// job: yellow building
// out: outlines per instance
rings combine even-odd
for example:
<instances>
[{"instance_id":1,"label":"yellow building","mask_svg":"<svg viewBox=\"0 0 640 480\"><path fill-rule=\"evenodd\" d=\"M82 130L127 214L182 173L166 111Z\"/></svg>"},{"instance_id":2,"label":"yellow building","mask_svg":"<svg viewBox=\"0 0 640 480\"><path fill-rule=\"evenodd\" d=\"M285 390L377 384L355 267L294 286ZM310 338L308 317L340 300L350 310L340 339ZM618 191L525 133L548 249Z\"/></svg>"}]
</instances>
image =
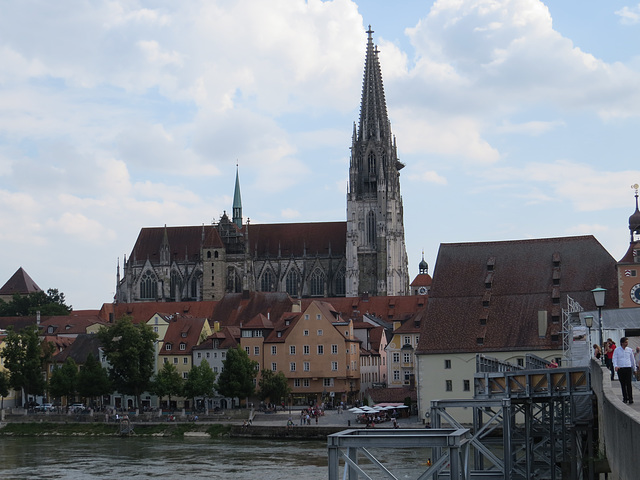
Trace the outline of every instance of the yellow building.
<instances>
[{"instance_id":1,"label":"yellow building","mask_svg":"<svg viewBox=\"0 0 640 480\"><path fill-rule=\"evenodd\" d=\"M357 398L360 388L359 362L360 342L354 335L353 322L343 318L328 302L312 301L304 311L296 311L284 314L274 323L268 316L258 315L241 327L240 345L248 353L249 358L259 363L259 370L266 369L276 372L283 372L287 378L292 391L293 404L306 405L325 403L336 404Z\"/></svg>"}]
</instances>

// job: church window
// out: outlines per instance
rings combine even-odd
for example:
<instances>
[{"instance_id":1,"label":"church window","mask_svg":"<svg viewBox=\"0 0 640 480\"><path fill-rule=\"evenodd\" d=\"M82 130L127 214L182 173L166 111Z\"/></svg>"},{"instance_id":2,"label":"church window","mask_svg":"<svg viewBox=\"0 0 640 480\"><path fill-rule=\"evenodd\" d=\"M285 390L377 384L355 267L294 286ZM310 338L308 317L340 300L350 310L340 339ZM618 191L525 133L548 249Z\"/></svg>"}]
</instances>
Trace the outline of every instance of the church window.
<instances>
[{"instance_id":1,"label":"church window","mask_svg":"<svg viewBox=\"0 0 640 480\"><path fill-rule=\"evenodd\" d=\"M344 268L337 273L335 281L335 295L338 296L344 296L346 292L346 288L345 273Z\"/></svg>"},{"instance_id":2,"label":"church window","mask_svg":"<svg viewBox=\"0 0 640 480\"><path fill-rule=\"evenodd\" d=\"M197 299L198 297L198 276L193 276L191 282L191 298L193 299Z\"/></svg>"},{"instance_id":3,"label":"church window","mask_svg":"<svg viewBox=\"0 0 640 480\"><path fill-rule=\"evenodd\" d=\"M176 299L181 295L182 291L182 279L178 272L174 271L171 272L170 283L170 298Z\"/></svg>"},{"instance_id":4,"label":"church window","mask_svg":"<svg viewBox=\"0 0 640 480\"><path fill-rule=\"evenodd\" d=\"M215 259L219 258L219 253L218 251L214 251L214 258L217 258Z\"/></svg>"},{"instance_id":5,"label":"church window","mask_svg":"<svg viewBox=\"0 0 640 480\"><path fill-rule=\"evenodd\" d=\"M140 283L140 298L145 299L152 299L156 297L157 291L157 281L155 276L151 270L147 270L142 276Z\"/></svg>"},{"instance_id":6,"label":"church window","mask_svg":"<svg viewBox=\"0 0 640 480\"><path fill-rule=\"evenodd\" d=\"M325 278L324 273L319 269L315 269L311 276L311 296L324 296L324 282Z\"/></svg>"},{"instance_id":7,"label":"church window","mask_svg":"<svg viewBox=\"0 0 640 480\"><path fill-rule=\"evenodd\" d=\"M383 152L382 157L382 164L383 172L386 172L387 166L387 156L386 152Z\"/></svg>"},{"instance_id":8,"label":"church window","mask_svg":"<svg viewBox=\"0 0 640 480\"><path fill-rule=\"evenodd\" d=\"M300 279L299 273L295 269L291 269L288 273L286 277L286 290L289 295L294 296L298 296L298 291Z\"/></svg>"},{"instance_id":9,"label":"church window","mask_svg":"<svg viewBox=\"0 0 640 480\"><path fill-rule=\"evenodd\" d=\"M211 251L207 251L207 259L210 259L211 257Z\"/></svg>"},{"instance_id":10,"label":"church window","mask_svg":"<svg viewBox=\"0 0 640 480\"><path fill-rule=\"evenodd\" d=\"M375 214L372 210L367 215L366 241L369 246L374 247L376 242L376 221Z\"/></svg>"},{"instance_id":11,"label":"church window","mask_svg":"<svg viewBox=\"0 0 640 480\"><path fill-rule=\"evenodd\" d=\"M374 176L376 173L376 160L375 153L371 152L368 157L368 172L370 176Z\"/></svg>"},{"instance_id":12,"label":"church window","mask_svg":"<svg viewBox=\"0 0 640 480\"><path fill-rule=\"evenodd\" d=\"M272 271L270 269L266 269L263 273L261 279L261 291L266 292L270 292L275 291Z\"/></svg>"},{"instance_id":13,"label":"church window","mask_svg":"<svg viewBox=\"0 0 640 480\"><path fill-rule=\"evenodd\" d=\"M242 283L237 273L233 267L231 267L228 272L227 291L231 293L241 293L242 289Z\"/></svg>"}]
</instances>

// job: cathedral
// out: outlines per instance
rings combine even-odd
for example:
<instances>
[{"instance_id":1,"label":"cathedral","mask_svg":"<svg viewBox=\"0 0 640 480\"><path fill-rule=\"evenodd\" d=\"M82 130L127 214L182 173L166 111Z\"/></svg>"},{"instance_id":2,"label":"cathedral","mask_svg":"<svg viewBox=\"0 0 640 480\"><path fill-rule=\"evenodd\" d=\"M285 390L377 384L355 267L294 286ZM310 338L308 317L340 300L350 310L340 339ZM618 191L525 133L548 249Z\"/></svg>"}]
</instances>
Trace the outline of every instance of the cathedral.
<instances>
[{"instance_id":1,"label":"cathedral","mask_svg":"<svg viewBox=\"0 0 640 480\"><path fill-rule=\"evenodd\" d=\"M130 256L117 269L116 303L160 301L190 301L219 300L227 293L239 293L244 291L285 292L293 298L356 296L364 294L375 296L400 296L409 294L408 264L404 233L402 197L400 191L400 170L405 166L398 160L396 143L388 117L377 47L373 44L372 31L369 27L364 73L359 124L354 123L349 172L346 221L278 224L257 224L243 223L239 176L237 170L231 219L225 211L217 224L197 226L142 228Z\"/></svg>"}]
</instances>

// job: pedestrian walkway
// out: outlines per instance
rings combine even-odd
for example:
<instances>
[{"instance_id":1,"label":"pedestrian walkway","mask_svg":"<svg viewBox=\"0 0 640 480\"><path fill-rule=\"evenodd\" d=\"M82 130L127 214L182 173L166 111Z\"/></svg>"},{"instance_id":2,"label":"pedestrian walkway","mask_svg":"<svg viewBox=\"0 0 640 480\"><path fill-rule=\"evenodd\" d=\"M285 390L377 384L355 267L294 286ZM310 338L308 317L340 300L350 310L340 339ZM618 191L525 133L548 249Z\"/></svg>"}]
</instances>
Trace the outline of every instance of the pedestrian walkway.
<instances>
[{"instance_id":1,"label":"pedestrian walkway","mask_svg":"<svg viewBox=\"0 0 640 480\"><path fill-rule=\"evenodd\" d=\"M293 422L294 426L305 427L309 428L316 426L315 419L311 419L311 425L300 425L300 409L293 409L290 414L288 410L275 413L256 413L252 424L264 426L285 425L290 417ZM361 428L366 426L357 422L358 415L345 410L340 413L336 410L325 410L324 415L318 418L317 426L333 426L337 427L344 426L345 429L354 427ZM397 421L400 428L424 428L423 424L419 422L416 415L405 418L398 418ZM378 424L373 428L393 428L393 423L389 421Z\"/></svg>"}]
</instances>

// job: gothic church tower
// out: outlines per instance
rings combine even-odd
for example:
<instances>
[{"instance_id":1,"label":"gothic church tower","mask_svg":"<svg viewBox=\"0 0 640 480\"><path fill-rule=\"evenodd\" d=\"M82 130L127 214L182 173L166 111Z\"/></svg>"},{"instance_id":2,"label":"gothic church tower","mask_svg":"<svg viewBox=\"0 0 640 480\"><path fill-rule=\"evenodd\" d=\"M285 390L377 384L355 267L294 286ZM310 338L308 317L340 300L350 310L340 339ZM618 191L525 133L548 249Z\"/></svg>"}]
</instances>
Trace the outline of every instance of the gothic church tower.
<instances>
[{"instance_id":1,"label":"gothic church tower","mask_svg":"<svg viewBox=\"0 0 640 480\"><path fill-rule=\"evenodd\" d=\"M357 296L364 293L376 296L408 295L409 291L408 263L404 235L402 198L400 192L399 172L404 166L398 159L395 139L392 134L387 111L377 47L373 45L372 31L369 25L359 125L354 127L351 150L349 177L349 189L347 195L346 296Z\"/></svg>"}]
</instances>

